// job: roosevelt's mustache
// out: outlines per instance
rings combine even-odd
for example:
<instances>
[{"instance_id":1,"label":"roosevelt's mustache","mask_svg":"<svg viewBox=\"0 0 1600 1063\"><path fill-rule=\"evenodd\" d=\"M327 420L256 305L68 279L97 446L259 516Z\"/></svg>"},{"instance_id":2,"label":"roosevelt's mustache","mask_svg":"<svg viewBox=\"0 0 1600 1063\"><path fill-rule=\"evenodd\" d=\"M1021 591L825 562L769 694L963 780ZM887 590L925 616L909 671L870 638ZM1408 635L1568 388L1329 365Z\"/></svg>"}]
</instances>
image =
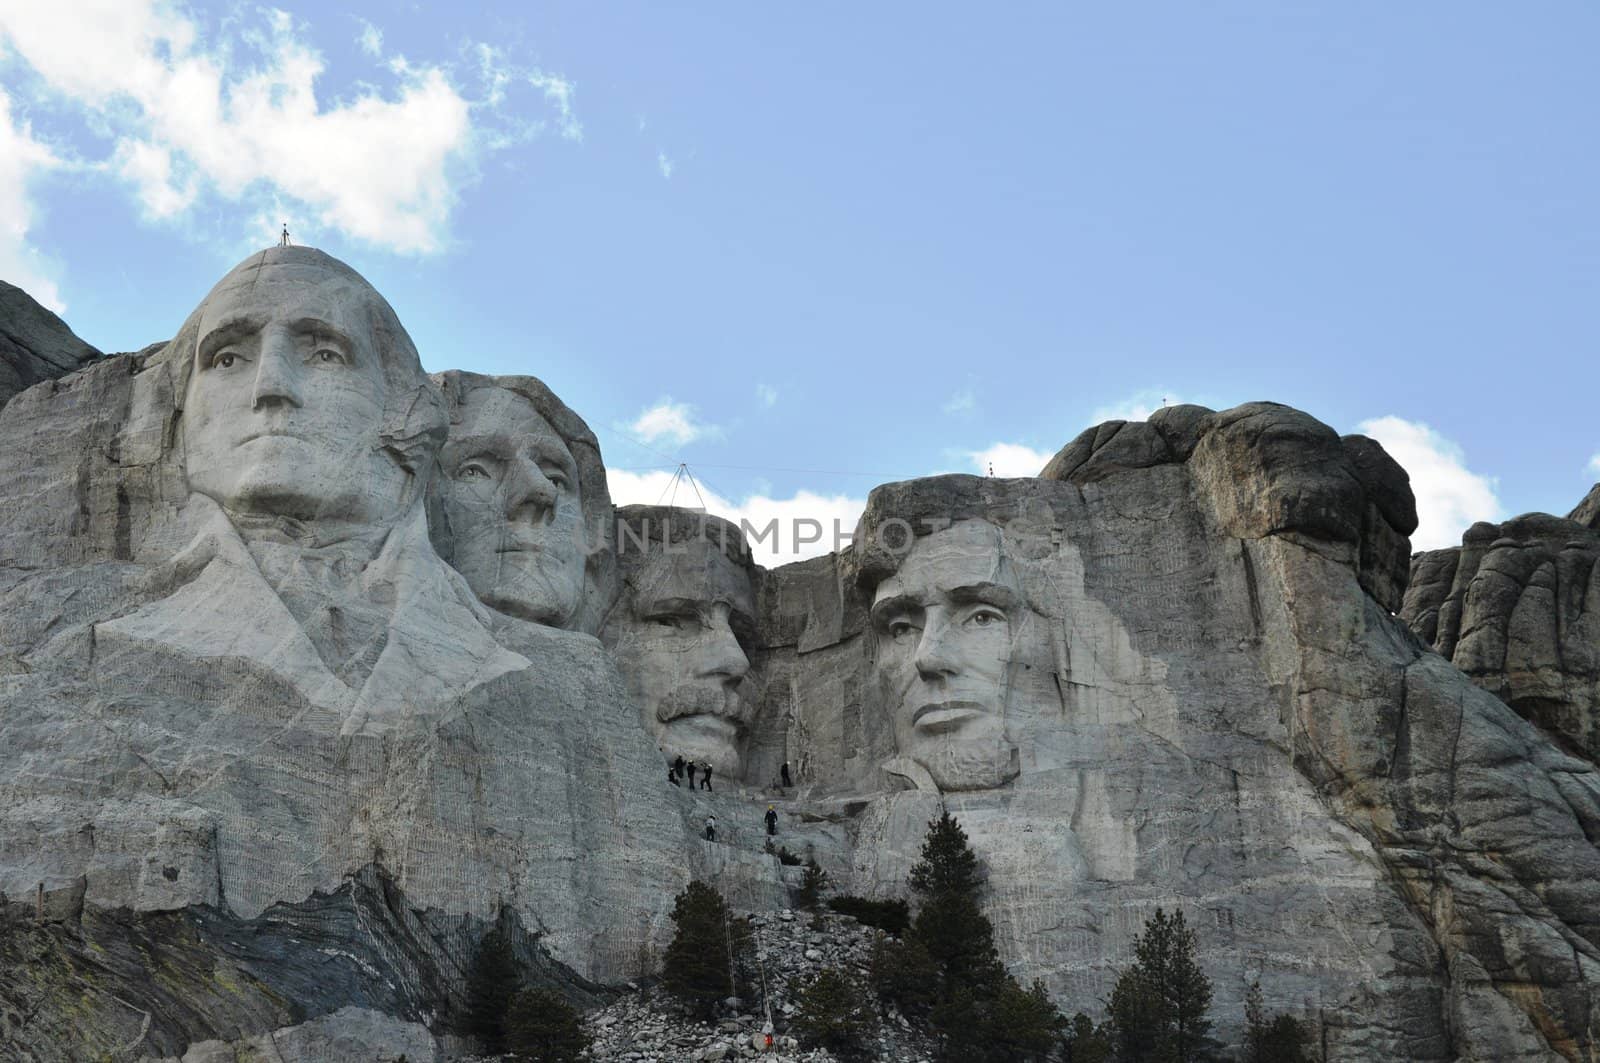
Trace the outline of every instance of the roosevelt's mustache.
<instances>
[{"instance_id":1,"label":"roosevelt's mustache","mask_svg":"<svg viewBox=\"0 0 1600 1063\"><path fill-rule=\"evenodd\" d=\"M655 714L658 722L667 723L680 718L698 715L715 715L729 720L742 727L748 724L754 713L755 703L744 692L743 685L730 687L713 677L697 683L683 683L669 690L657 703Z\"/></svg>"}]
</instances>

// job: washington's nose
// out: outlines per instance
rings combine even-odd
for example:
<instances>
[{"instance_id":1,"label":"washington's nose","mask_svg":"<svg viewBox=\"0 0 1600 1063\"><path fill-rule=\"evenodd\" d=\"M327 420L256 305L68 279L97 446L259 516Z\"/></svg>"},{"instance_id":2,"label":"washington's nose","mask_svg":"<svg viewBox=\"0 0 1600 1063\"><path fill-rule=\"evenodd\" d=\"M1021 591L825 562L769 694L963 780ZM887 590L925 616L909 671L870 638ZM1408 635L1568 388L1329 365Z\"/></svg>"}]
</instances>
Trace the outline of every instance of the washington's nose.
<instances>
[{"instance_id":1,"label":"washington's nose","mask_svg":"<svg viewBox=\"0 0 1600 1063\"><path fill-rule=\"evenodd\" d=\"M713 621L707 640L701 675L720 677L725 684L731 686L740 682L749 671L749 660L740 646L725 616L719 615Z\"/></svg>"},{"instance_id":2,"label":"washington's nose","mask_svg":"<svg viewBox=\"0 0 1600 1063\"><path fill-rule=\"evenodd\" d=\"M506 483L506 514L509 520L534 524L547 521L552 517L557 496L557 488L536 463L524 457L518 457L511 461Z\"/></svg>"},{"instance_id":3,"label":"washington's nose","mask_svg":"<svg viewBox=\"0 0 1600 1063\"><path fill-rule=\"evenodd\" d=\"M918 645L914 661L915 667L923 679L930 681L954 676L959 670L951 651L949 627L940 620L929 617Z\"/></svg>"},{"instance_id":4,"label":"washington's nose","mask_svg":"<svg viewBox=\"0 0 1600 1063\"><path fill-rule=\"evenodd\" d=\"M299 385L296 355L292 342L288 337L270 331L263 335L251 404L257 411L277 407L302 408L303 401Z\"/></svg>"}]
</instances>

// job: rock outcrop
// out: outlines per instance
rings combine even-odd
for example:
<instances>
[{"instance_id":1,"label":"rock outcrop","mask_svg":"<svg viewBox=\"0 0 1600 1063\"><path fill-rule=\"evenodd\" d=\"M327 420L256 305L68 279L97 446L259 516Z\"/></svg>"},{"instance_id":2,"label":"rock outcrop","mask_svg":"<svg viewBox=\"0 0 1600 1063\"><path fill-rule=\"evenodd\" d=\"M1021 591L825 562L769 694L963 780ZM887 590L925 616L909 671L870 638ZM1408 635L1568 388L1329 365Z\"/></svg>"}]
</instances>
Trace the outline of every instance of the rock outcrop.
<instances>
[{"instance_id":1,"label":"rock outcrop","mask_svg":"<svg viewBox=\"0 0 1600 1063\"><path fill-rule=\"evenodd\" d=\"M82 368L100 356L100 352L77 337L58 316L39 304L20 288L0 280L0 407L4 406L13 396L37 383L55 379Z\"/></svg>"},{"instance_id":2,"label":"rock outcrop","mask_svg":"<svg viewBox=\"0 0 1600 1063\"><path fill-rule=\"evenodd\" d=\"M761 814L773 803L783 848L816 858L848 892L900 894L928 822L942 807L958 815L987 871L986 906L1013 974L1043 979L1065 1009L1097 1012L1151 910L1180 906L1198 932L1220 1039L1238 1043L1245 987L1259 977L1269 1006L1312 1022L1328 1060L1600 1060L1600 795L1593 726L1599 540L1591 510L1474 530L1459 554L1408 556L1417 516L1406 474L1378 445L1269 402L1216 411L1185 405L1083 432L1033 478L938 477L878 487L847 550L763 571L732 526L668 510L610 511L595 436L536 379L426 375L393 309L348 266L305 248L254 255L219 283L165 346L104 358L24 390L0 411L0 488L0 889L4 893L3 1042L37 1060L234 1058L273 1043L287 1058L442 1057L461 1048L462 973L489 926L512 937L528 975L590 1006L656 968L674 895L692 875L712 881L742 908L781 909L799 874L768 848ZM717 766L714 791L666 779L675 755Z\"/></svg>"},{"instance_id":3,"label":"rock outcrop","mask_svg":"<svg viewBox=\"0 0 1600 1063\"><path fill-rule=\"evenodd\" d=\"M1589 512L1600 492L1594 492L1567 518L1531 513L1499 524L1477 523L1464 534L1462 546L1420 553L1412 558L1410 583L1401 613L1420 637L1484 689L1496 695L1571 753L1600 765L1600 518Z\"/></svg>"}]
</instances>

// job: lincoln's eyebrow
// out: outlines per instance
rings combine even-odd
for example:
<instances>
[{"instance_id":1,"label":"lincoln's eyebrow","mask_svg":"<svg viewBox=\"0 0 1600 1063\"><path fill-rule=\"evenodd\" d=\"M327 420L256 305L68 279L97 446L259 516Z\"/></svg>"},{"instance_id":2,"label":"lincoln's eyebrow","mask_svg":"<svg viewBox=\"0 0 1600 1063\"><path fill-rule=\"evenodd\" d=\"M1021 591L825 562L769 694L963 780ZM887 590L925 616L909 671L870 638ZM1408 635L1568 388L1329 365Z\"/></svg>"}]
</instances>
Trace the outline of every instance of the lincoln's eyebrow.
<instances>
[{"instance_id":1,"label":"lincoln's eyebrow","mask_svg":"<svg viewBox=\"0 0 1600 1063\"><path fill-rule=\"evenodd\" d=\"M225 345L238 340L259 330L265 322L266 318L265 314L237 314L224 319L202 336L197 345L196 354L197 361L203 362L212 352Z\"/></svg>"},{"instance_id":2,"label":"lincoln's eyebrow","mask_svg":"<svg viewBox=\"0 0 1600 1063\"><path fill-rule=\"evenodd\" d=\"M1020 596L1012 589L1003 585L990 582L978 582L949 589L946 594L951 601L963 604L989 604L1005 610L1014 610L1023 605Z\"/></svg>"}]
</instances>

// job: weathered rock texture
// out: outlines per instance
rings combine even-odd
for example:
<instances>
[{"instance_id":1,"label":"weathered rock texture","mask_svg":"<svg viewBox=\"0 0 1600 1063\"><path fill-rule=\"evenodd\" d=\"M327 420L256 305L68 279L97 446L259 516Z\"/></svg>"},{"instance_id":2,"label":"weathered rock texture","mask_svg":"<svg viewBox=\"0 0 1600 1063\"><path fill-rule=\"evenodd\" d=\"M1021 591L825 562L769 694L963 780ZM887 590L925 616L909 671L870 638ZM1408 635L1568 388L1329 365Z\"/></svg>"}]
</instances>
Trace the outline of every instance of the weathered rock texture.
<instances>
[{"instance_id":1,"label":"weathered rock texture","mask_svg":"<svg viewBox=\"0 0 1600 1063\"><path fill-rule=\"evenodd\" d=\"M98 360L82 371L31 388L0 409L0 453L25 457L0 463L0 891L15 904L68 895L75 913L56 948L57 965L7 967L0 979L14 1038L37 1060L92 1058L103 1052L177 1057L203 1041L238 1042L289 1026L318 1022L306 1044L398 1035L372 1011L444 1035L455 1027L462 966L486 923L506 918L523 928L557 982L616 981L650 970L666 937L672 895L686 882L684 802L662 797L656 758L615 669L594 637L490 614L429 546L420 501L368 536L368 561L338 553L291 519L260 543L239 534L241 517L192 487L193 450L184 461L197 333L188 325L166 349ZM237 960L228 928L300 925L283 913L351 889L365 868L383 877L383 904L406 933L384 933L364 901L313 933L269 947L260 928L249 932L264 953ZM165 984L137 966L150 936L183 952ZM360 278L309 254L288 260L357 286ZM378 461L427 441L377 433ZM309 390L255 407L295 415L314 401ZM372 308L388 352L410 343ZM54 978L75 990L36 994L33 978ZM77 962L88 954L126 959L99 969ZM412 354L410 380L429 397ZM320 606L291 610L296 593ZM385 361L391 379L407 367Z\"/></svg>"},{"instance_id":2,"label":"weathered rock texture","mask_svg":"<svg viewBox=\"0 0 1600 1063\"><path fill-rule=\"evenodd\" d=\"M100 356L100 352L81 340L53 313L40 305L21 289L0 280L0 407L4 406L14 395L37 383L58 378L81 368Z\"/></svg>"},{"instance_id":3,"label":"weathered rock texture","mask_svg":"<svg viewBox=\"0 0 1600 1063\"><path fill-rule=\"evenodd\" d=\"M1600 778L1421 644L1396 617L1414 517L1404 474L1370 441L1341 438L1302 413L1263 403L1217 413L1187 406L1158 412L1147 424L1102 426L1069 445L1035 482L946 477L878 488L849 553L764 586L768 721L782 721L804 785L865 792L896 754L864 604L898 564L902 520L922 536L947 521L983 520L1002 532L1002 555L1025 589L1031 649L1018 642L1006 725L1022 759L1015 781L991 790L940 794L923 784L875 799L862 815L850 881L862 893L898 891L927 820L941 804L957 811L990 871L989 907L1006 957L1023 977L1043 976L1068 1008L1102 1001L1150 909L1178 904L1188 911L1216 989L1220 1034L1238 1037L1242 990L1258 975L1279 1007L1312 1019L1331 1059L1595 1059L1600 895Z\"/></svg>"},{"instance_id":4,"label":"weathered rock texture","mask_svg":"<svg viewBox=\"0 0 1600 1063\"><path fill-rule=\"evenodd\" d=\"M1465 533L1461 547L1418 553L1411 561L1412 576L1401 613L1419 636L1476 682L1536 724L1567 751L1600 765L1600 525L1581 519L1598 494L1594 492L1568 519L1530 513L1500 524L1477 523Z\"/></svg>"},{"instance_id":5,"label":"weathered rock texture","mask_svg":"<svg viewBox=\"0 0 1600 1063\"><path fill-rule=\"evenodd\" d=\"M742 907L781 907L799 872L764 850L763 805L780 806L780 845L817 858L846 890L900 893L927 822L942 806L958 813L988 871L987 908L1015 974L1045 979L1064 1008L1097 1012L1149 912L1178 905L1198 930L1220 1037L1238 1041L1245 986L1260 977L1270 1006L1312 1021L1329 1060L1600 1060L1600 783L1592 759L1596 629L1594 508L1473 532L1459 556L1422 555L1406 593L1415 509L1406 475L1371 439L1340 436L1304 413L1262 402L1218 412L1187 405L1085 431L1032 479L941 477L879 487L847 551L769 572L696 547L623 566L621 607L611 600L621 544L561 551L536 535L603 498L593 437L537 381L425 376L394 311L351 269L312 250L283 248L251 258L222 281L166 346L102 359L21 392L1 410L0 540L0 882L7 930L0 976L3 1051L36 1059L244 1059L272 1044L284 1059L438 1057L457 1043L464 966L490 924L509 932L532 976L585 1003L656 965L673 896L692 874L714 881ZM667 783L678 720L723 738L714 793ZM637 629L628 685L592 630L615 605ZM514 567L494 560L507 546L531 555ZM798 788L772 790L785 760Z\"/></svg>"}]
</instances>

